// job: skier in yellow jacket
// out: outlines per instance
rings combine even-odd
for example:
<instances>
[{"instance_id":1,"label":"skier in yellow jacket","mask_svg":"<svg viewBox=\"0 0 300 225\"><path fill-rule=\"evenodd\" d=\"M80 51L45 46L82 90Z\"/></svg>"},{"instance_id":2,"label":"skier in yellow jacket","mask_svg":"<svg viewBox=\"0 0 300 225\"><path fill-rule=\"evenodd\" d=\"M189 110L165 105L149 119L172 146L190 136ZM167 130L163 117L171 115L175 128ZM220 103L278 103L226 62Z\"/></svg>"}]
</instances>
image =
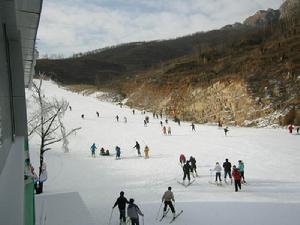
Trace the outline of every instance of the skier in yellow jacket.
<instances>
[{"instance_id":1,"label":"skier in yellow jacket","mask_svg":"<svg viewBox=\"0 0 300 225\"><path fill-rule=\"evenodd\" d=\"M145 159L149 158L149 148L146 144L144 151Z\"/></svg>"}]
</instances>

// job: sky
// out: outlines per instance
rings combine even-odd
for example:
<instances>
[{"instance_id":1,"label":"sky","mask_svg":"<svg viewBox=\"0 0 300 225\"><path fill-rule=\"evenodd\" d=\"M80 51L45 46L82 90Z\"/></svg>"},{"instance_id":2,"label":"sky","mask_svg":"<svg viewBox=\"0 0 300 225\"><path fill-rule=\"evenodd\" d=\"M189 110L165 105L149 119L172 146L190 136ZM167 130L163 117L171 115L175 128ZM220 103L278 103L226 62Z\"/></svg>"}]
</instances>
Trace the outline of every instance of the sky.
<instances>
[{"instance_id":1,"label":"sky","mask_svg":"<svg viewBox=\"0 0 300 225\"><path fill-rule=\"evenodd\" d=\"M278 9L284 0L176 0L48 0L43 2L43 6L37 38L37 48L42 56L61 55L66 57L76 53L112 46L124 43L142 41L170 39L198 32L221 28L225 25L243 21L258 10L271 8Z\"/></svg>"}]
</instances>

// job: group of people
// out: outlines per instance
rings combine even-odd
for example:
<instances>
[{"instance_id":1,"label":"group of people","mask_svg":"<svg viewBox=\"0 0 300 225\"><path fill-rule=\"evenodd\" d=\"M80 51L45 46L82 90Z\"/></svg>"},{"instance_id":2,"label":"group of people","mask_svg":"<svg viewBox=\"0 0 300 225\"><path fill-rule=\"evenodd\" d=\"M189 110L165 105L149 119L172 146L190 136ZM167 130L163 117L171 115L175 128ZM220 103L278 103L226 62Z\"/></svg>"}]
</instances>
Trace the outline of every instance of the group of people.
<instances>
[{"instance_id":1,"label":"group of people","mask_svg":"<svg viewBox=\"0 0 300 225\"><path fill-rule=\"evenodd\" d=\"M93 143L90 148L91 152L91 156L94 158L96 157L96 153L97 147L95 143ZM109 150L107 149L106 151L103 147L100 149L100 153L98 153L102 156L109 156L110 154Z\"/></svg>"},{"instance_id":2,"label":"group of people","mask_svg":"<svg viewBox=\"0 0 300 225\"><path fill-rule=\"evenodd\" d=\"M165 126L163 126L162 130L164 135L171 135L171 128L169 125L168 128Z\"/></svg>"},{"instance_id":3,"label":"group of people","mask_svg":"<svg viewBox=\"0 0 300 225\"><path fill-rule=\"evenodd\" d=\"M227 174L230 179L230 183L232 184L233 183L232 178L233 177L235 188L236 193L239 190L237 189L241 189L241 183L246 183L244 175L244 163L242 160L238 160L238 166L234 165L232 166L228 159L225 159L225 162L223 162L223 166L222 168L218 161L213 169L211 169L211 171L215 171L215 181L216 183L221 185L222 184L221 173L224 169L224 180L226 184L227 182Z\"/></svg>"},{"instance_id":4,"label":"group of people","mask_svg":"<svg viewBox=\"0 0 300 225\"><path fill-rule=\"evenodd\" d=\"M127 208L127 216L131 221L131 225L139 225L139 215L143 217L144 215L143 213L138 206L134 203L134 199L130 198L128 202L127 198L124 195L124 191L121 191L119 196L115 202L112 208L112 210L117 206L118 206L119 212L120 225L125 225L126 223L126 205L128 205ZM168 207L170 208L174 219L176 215L175 212L175 208L173 204L175 201L174 195L172 191L172 187L169 186L167 190L168 191L165 191L162 197L162 204L164 204L163 212L163 216L166 216ZM109 223L110 225L110 220Z\"/></svg>"},{"instance_id":5,"label":"group of people","mask_svg":"<svg viewBox=\"0 0 300 225\"><path fill-rule=\"evenodd\" d=\"M293 124L289 124L288 127L289 133L292 134L293 133L293 129L295 129L295 126ZM299 134L300 134L299 131L300 133L300 126L297 126L296 129L296 133Z\"/></svg>"},{"instance_id":6,"label":"group of people","mask_svg":"<svg viewBox=\"0 0 300 225\"><path fill-rule=\"evenodd\" d=\"M187 178L189 183L191 182L190 174L191 172L193 177L198 176L197 172L196 161L195 157L191 156L190 156L189 160L186 160L186 158L184 154L181 154L179 157L179 161L181 166L183 170L183 183L184 183L186 178Z\"/></svg>"}]
</instances>

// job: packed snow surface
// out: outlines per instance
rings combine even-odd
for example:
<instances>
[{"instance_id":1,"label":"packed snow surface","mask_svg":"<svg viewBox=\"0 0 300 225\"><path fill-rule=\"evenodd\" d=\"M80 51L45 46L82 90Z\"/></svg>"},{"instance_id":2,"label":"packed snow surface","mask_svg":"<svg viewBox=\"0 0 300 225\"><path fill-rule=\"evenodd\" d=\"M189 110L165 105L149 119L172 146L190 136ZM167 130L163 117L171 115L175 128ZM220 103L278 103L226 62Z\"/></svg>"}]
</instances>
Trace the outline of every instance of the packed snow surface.
<instances>
[{"instance_id":1,"label":"packed snow surface","mask_svg":"<svg viewBox=\"0 0 300 225\"><path fill-rule=\"evenodd\" d=\"M131 109L111 103L98 101L94 96L85 96L62 89L50 81L44 81L43 86L45 97L50 98L54 97L66 99L72 107L72 111L68 110L65 115L64 122L67 129L79 127L82 128L69 138L70 153L63 153L61 143L53 145L51 150L44 154L49 176L44 185L44 194L52 194L74 192L78 192L88 209L95 224L103 225L108 224L111 212L113 217L110 224L119 225L119 215L117 207L112 212L112 207L120 191L124 191L127 198L134 198L136 203L145 214L144 221L140 217L140 223L145 225L162 224L168 224L171 219L171 213L161 222L156 220L161 203L161 197L170 185L174 193L176 202L175 207L178 213L182 208L183 214L172 224L183 225L210 225L225 224L236 225L240 224L247 225L292 225L299 224L300 218L300 146L300 135L291 134L285 129L265 129L229 127L229 134L225 136L223 130L213 125L202 125L196 124L196 132L192 131L190 122L182 122L180 126L171 120L166 124L163 117L164 125L172 127L172 135L163 135L159 119L154 119L151 112L144 114L137 110L134 116ZM235 192L233 185L225 184L219 186L209 183L214 180L214 175L210 170L218 162L223 163L226 157L233 164L237 164L238 160L243 160L245 164L245 178L248 184L242 185L242 191ZM179 161L179 156L182 152L188 158L193 155L197 161L197 168L199 176L192 185L185 187L177 182L182 180L183 173ZM39 156L39 140L33 136L30 140L30 147L32 163L37 169ZM116 144L121 147L121 159L116 161L115 156L99 156L100 147L108 148L113 155ZM137 156L137 151L133 147L136 141L140 142L142 155L145 144L150 147L149 159ZM96 158L92 158L90 148L93 142L98 146ZM147 127L143 126L145 116L149 116L150 122ZM28 105L29 111L33 111L35 107L29 100ZM116 121L115 115L119 115L119 122ZM26 93L30 100L30 90ZM96 116L96 111L100 112L100 117ZM74 205L70 203L68 207L72 208ZM124 117L129 121L124 123ZM159 218L162 213L162 208L159 213ZM80 118L83 113L84 119Z\"/></svg>"}]
</instances>

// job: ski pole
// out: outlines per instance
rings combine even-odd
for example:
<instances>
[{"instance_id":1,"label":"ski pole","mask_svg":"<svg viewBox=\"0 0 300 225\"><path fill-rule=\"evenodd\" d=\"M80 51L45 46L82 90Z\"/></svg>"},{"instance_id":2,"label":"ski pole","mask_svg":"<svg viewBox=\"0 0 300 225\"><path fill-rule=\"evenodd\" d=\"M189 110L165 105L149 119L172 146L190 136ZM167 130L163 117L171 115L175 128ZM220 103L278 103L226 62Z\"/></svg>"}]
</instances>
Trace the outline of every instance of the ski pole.
<instances>
[{"instance_id":1,"label":"ski pole","mask_svg":"<svg viewBox=\"0 0 300 225\"><path fill-rule=\"evenodd\" d=\"M156 217L156 220L158 220L159 214L163 203L161 203Z\"/></svg>"},{"instance_id":2,"label":"ski pole","mask_svg":"<svg viewBox=\"0 0 300 225\"><path fill-rule=\"evenodd\" d=\"M114 208L112 208L109 220L108 225L110 225L111 221Z\"/></svg>"}]
</instances>

